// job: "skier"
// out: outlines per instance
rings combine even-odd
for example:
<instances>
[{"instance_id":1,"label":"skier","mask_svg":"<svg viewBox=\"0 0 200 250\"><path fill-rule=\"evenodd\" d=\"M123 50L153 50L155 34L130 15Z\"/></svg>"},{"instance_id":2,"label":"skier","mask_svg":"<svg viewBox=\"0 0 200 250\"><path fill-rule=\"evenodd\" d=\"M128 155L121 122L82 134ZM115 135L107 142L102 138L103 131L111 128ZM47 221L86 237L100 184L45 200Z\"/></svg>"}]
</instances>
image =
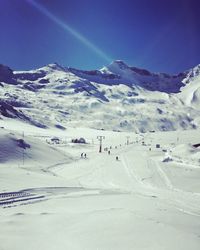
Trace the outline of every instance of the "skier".
<instances>
[{"instance_id":1,"label":"skier","mask_svg":"<svg viewBox=\"0 0 200 250\"><path fill-rule=\"evenodd\" d=\"M109 156L110 154L110 149L108 152Z\"/></svg>"},{"instance_id":2,"label":"skier","mask_svg":"<svg viewBox=\"0 0 200 250\"><path fill-rule=\"evenodd\" d=\"M119 159L117 155L116 158L117 162Z\"/></svg>"},{"instance_id":3,"label":"skier","mask_svg":"<svg viewBox=\"0 0 200 250\"><path fill-rule=\"evenodd\" d=\"M83 158L83 153L81 153L81 158Z\"/></svg>"},{"instance_id":4,"label":"skier","mask_svg":"<svg viewBox=\"0 0 200 250\"><path fill-rule=\"evenodd\" d=\"M85 159L87 156L85 152L84 157Z\"/></svg>"}]
</instances>

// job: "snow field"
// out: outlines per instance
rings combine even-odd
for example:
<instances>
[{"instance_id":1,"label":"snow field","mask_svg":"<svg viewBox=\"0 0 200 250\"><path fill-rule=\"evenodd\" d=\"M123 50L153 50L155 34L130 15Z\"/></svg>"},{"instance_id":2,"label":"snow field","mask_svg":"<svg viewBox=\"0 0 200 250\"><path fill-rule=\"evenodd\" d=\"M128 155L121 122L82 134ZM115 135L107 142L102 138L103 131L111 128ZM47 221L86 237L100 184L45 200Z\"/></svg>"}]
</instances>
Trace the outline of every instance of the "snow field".
<instances>
[{"instance_id":1,"label":"snow field","mask_svg":"<svg viewBox=\"0 0 200 250\"><path fill-rule=\"evenodd\" d=\"M44 130L22 123L5 123L0 135L2 146L7 145L4 149L6 153L1 155L0 172L0 219L1 223L0 232L0 249L12 250L35 249L84 250L112 250L153 249L151 250L170 249L197 250L200 246L200 236L199 231L200 201L199 166L197 161L190 161L194 156L198 159L198 149L191 150L191 144L198 143L199 130L149 133L140 134L97 130L81 128L69 128L65 131L55 130ZM24 139L31 147L24 150L24 163L20 149L11 138L21 138L21 129L26 131ZM47 144L44 135L50 137L68 138L69 140L66 144L54 145ZM84 137L90 144L83 145L70 143L70 138L79 138ZM99 142L96 137L100 135L105 136L102 153L99 153ZM166 152L172 155L172 162L163 162ZM82 152L88 153L86 159L80 157ZM15 156L7 158L7 152ZM110 148L111 154L103 149ZM177 162L177 157L183 162ZM155 147L159 142L160 148ZM115 161L118 155L119 160Z\"/></svg>"}]
</instances>

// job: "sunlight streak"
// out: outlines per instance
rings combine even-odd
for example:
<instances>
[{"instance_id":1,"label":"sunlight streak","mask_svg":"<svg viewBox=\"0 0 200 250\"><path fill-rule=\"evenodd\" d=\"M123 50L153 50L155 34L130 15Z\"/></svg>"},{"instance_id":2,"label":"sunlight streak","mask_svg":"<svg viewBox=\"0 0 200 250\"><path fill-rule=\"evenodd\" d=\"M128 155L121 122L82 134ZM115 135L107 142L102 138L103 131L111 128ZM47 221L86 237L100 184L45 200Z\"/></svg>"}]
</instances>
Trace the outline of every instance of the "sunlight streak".
<instances>
[{"instance_id":1,"label":"sunlight streak","mask_svg":"<svg viewBox=\"0 0 200 250\"><path fill-rule=\"evenodd\" d=\"M69 33L83 44L89 48L94 52L100 57L105 60L105 61L110 62L113 60L110 58L102 51L86 38L74 29L54 15L45 8L45 7L38 3L34 0L25 0L33 6L39 11L47 17L52 21Z\"/></svg>"}]
</instances>

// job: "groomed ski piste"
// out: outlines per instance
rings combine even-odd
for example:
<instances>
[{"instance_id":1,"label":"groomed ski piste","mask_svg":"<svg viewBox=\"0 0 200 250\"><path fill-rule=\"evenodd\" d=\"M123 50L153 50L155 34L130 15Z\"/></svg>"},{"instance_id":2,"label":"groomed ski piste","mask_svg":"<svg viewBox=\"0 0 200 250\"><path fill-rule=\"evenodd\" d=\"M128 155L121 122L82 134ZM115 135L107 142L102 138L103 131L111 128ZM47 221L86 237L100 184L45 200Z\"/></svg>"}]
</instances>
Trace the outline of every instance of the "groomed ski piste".
<instances>
[{"instance_id":1,"label":"groomed ski piste","mask_svg":"<svg viewBox=\"0 0 200 250\"><path fill-rule=\"evenodd\" d=\"M10 119L0 120L0 212L0 250L124 250L138 250L142 249L157 250L189 250L200 250L200 149L191 146L200 142L200 130L138 133L118 132L85 128L68 128L64 131L56 129L41 129L19 121ZM76 138L82 138L86 139L86 144L70 142ZM102 143L102 152L99 154L99 143L98 136L104 136ZM82 153L86 154L86 158L81 156ZM57 145L52 138L58 140Z\"/></svg>"}]
</instances>

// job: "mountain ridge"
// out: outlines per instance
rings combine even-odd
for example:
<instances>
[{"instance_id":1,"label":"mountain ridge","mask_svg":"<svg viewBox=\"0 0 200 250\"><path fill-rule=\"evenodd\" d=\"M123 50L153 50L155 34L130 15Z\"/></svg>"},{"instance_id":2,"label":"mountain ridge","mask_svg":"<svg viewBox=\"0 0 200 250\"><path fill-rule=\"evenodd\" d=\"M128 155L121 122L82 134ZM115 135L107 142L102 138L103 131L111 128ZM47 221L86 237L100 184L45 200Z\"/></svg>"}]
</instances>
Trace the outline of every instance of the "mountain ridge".
<instances>
[{"instance_id":1,"label":"mountain ridge","mask_svg":"<svg viewBox=\"0 0 200 250\"><path fill-rule=\"evenodd\" d=\"M6 83L10 83L9 79L11 79L15 81L22 77L23 80L22 75L27 76L31 74L37 75L30 80L44 77L44 72L46 71L59 70L65 72L70 72L80 77L88 78L88 80L93 80L95 76L104 78L100 81L97 77L95 80L101 83L105 83L106 80L112 80L115 84L124 83L124 81L126 79L128 83L134 84L138 82L138 79L132 79L128 78L127 75L131 73L137 75L144 77L152 77L156 78L160 77L163 80L169 79L174 81L174 78L179 83L178 89L173 92L178 92L183 85L180 84L185 78L191 78L200 74L200 64L191 69L185 71L177 74L161 73L157 73L141 68L133 66L128 66L124 61L120 60L116 60L107 66L100 69L90 70L82 70L70 67L64 67L57 63L54 63L46 65L37 69L20 71L15 71L7 66L0 64L0 82L5 81ZM158 91L164 92L166 91L158 88ZM121 76L125 74L126 76L125 78ZM143 85L142 87L146 88L147 86ZM156 88L152 90L157 90ZM172 92L174 90L170 89ZM13 81L10 82L13 83Z\"/></svg>"},{"instance_id":2,"label":"mountain ridge","mask_svg":"<svg viewBox=\"0 0 200 250\"><path fill-rule=\"evenodd\" d=\"M142 131L187 129L196 128L200 125L198 106L200 103L200 64L192 69L179 74L173 75L162 73L153 73L147 70L127 65L122 61L116 60L106 67L98 70L94 70L86 71L62 66L56 63L47 65L36 70L22 71L14 71L6 66L0 65L1 102L0 107L1 119L9 119L8 117L21 120L43 128L60 125L63 127L72 126L82 126L112 130L127 130Z\"/></svg>"}]
</instances>

